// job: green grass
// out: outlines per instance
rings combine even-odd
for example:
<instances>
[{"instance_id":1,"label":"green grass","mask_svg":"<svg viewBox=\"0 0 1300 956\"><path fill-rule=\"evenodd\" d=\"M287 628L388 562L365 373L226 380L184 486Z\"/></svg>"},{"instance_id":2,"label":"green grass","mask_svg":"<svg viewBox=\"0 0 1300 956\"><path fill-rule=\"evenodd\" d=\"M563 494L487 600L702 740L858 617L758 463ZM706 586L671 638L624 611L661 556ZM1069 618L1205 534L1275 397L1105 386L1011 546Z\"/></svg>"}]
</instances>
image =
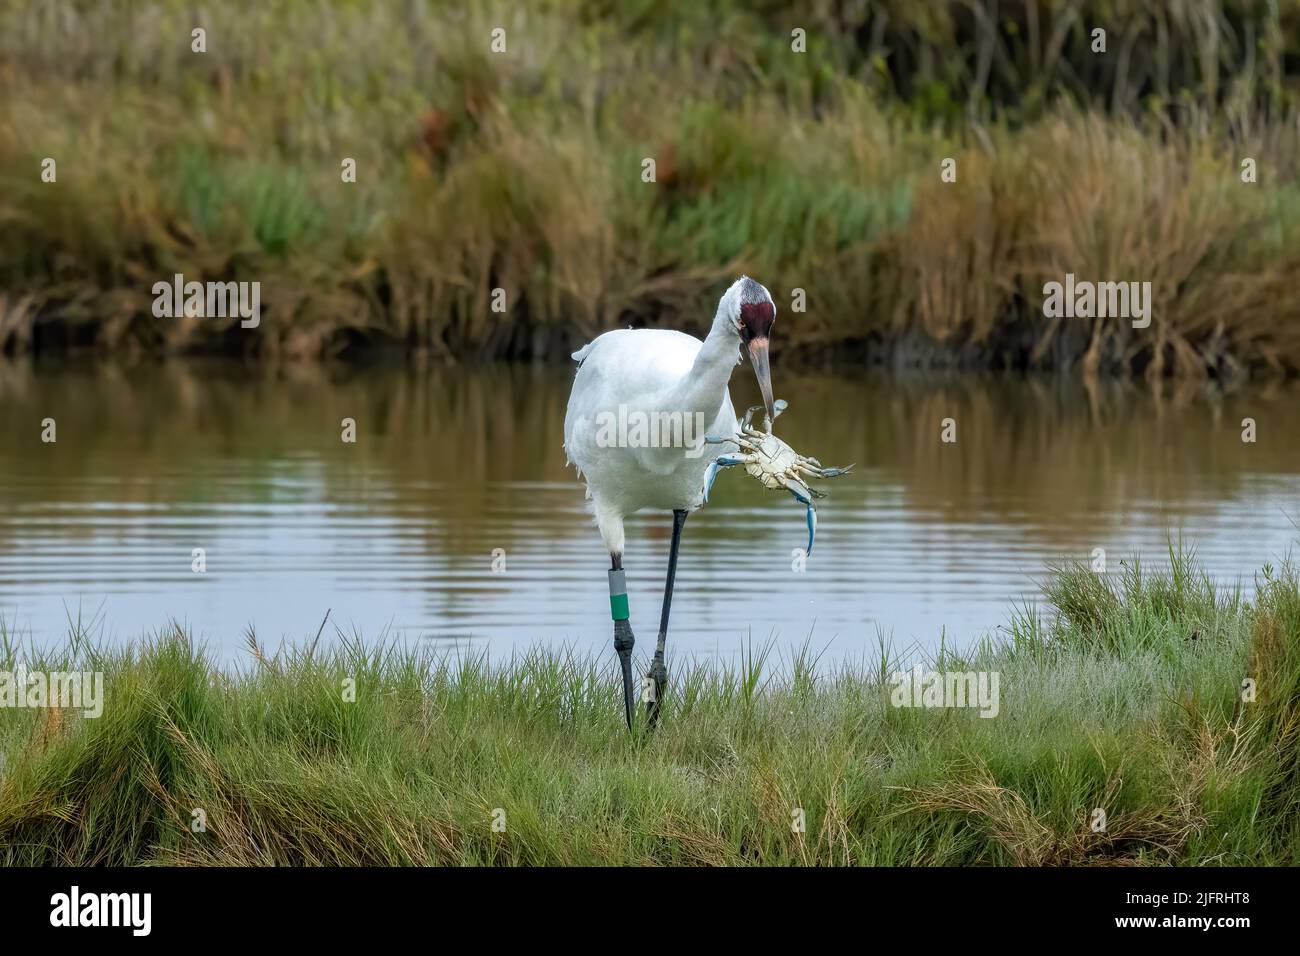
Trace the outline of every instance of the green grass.
<instances>
[{"instance_id":1,"label":"green grass","mask_svg":"<svg viewBox=\"0 0 1300 956\"><path fill-rule=\"evenodd\" d=\"M1019 610L1000 633L961 658L945 651L932 664L939 670L991 670L1000 673L1000 713L988 719L970 710L894 708L881 677L902 665L887 652L827 672L806 648L779 662L761 648L728 665L677 662L659 730L630 735L621 724L613 660L540 649L495 667L482 657L439 657L423 647L344 645L270 656L252 640L246 668L221 670L183 635L171 630L128 650L104 650L76 634L62 653L42 654L7 636L3 668L102 670L108 677L104 714L96 720L58 709L0 708L0 863L19 864L365 865L370 864L1199 865L1300 864L1300 582L1292 566L1260 571L1251 603L1236 591L1218 591L1177 552L1169 569L1130 566L1103 580L1078 565L1059 568L1046 585L1043 613ZM1105 832L1090 827L1095 809L1106 811ZM1255 680L1255 700L1241 700L1245 677ZM805 811L805 833L791 831L796 809ZM193 832L194 810L206 814L206 830ZM504 833L492 830L496 810L504 811Z\"/></svg>"}]
</instances>

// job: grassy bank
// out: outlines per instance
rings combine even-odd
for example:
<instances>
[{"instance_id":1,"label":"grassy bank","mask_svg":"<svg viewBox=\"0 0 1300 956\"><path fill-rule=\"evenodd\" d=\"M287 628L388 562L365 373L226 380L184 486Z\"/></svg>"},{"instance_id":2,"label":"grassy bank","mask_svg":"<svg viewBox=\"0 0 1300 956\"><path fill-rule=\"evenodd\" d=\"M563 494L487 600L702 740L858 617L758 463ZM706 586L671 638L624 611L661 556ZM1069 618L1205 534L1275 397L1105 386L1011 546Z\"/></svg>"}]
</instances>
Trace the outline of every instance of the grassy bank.
<instances>
[{"instance_id":1,"label":"grassy bank","mask_svg":"<svg viewBox=\"0 0 1300 956\"><path fill-rule=\"evenodd\" d=\"M1261 571L1254 601L1214 588L1181 556L1163 573L1128 564L1105 579L1080 566L1057 569L1046 584L1044 614L1015 613L999 638L960 658L944 653L935 668L999 672L999 714L893 707L881 677L899 664L886 658L818 675L807 653L778 664L760 654L729 667L678 664L662 727L651 737L630 737L620 723L612 664L544 650L497 668L480 659L433 658L420 650L344 648L271 656L260 648L238 675L219 671L180 634L164 635L132 652L97 651L80 639L63 654L27 659L28 669L93 669L108 675L104 712L98 720L55 709L0 709L0 862L36 864L1184 864L1300 864L1300 583L1291 567ZM1242 677L1255 680L1256 698L1242 702ZM805 811L806 832L791 832L795 809ZM1091 827L1097 808L1107 815L1103 833ZM12 669L18 649L8 640L5 667ZM496 810L504 811L504 832L492 831ZM194 833L195 809L204 811L206 827Z\"/></svg>"},{"instance_id":2,"label":"grassy bank","mask_svg":"<svg viewBox=\"0 0 1300 956\"><path fill-rule=\"evenodd\" d=\"M1009 365L1194 376L1300 371L1300 135L1293 74L1300 52L1300 4L1168 5L1120 2L814 5L807 13L725 2L653 4L436 4L220 5L196 18L186 2L0 3L0 351L82 349L321 356L387 346L461 357L560 357L599 331L631 322L705 328L726 279L744 269L769 284L784 312L777 346L804 355L909 364ZM1152 282L1152 326L1043 317L1042 287L1070 272L1088 279ZM232 320L154 318L151 285L178 272L190 280L260 281L263 325L251 333ZM1108 28L1108 53L1092 53L1091 29ZM190 30L207 29L207 53L190 52ZM1242 158L1257 161L1258 183L1241 183ZM944 157L957 160L957 183L939 181ZM43 158L57 159L57 183L40 181ZM341 182L342 159L356 159L357 182ZM489 50L495 27L506 29L506 52ZM806 30L807 53L791 51L793 29ZM806 290L807 313L790 310L795 288ZM656 182L642 182L644 159L656 160ZM496 288L505 291L505 312L491 311Z\"/></svg>"}]
</instances>

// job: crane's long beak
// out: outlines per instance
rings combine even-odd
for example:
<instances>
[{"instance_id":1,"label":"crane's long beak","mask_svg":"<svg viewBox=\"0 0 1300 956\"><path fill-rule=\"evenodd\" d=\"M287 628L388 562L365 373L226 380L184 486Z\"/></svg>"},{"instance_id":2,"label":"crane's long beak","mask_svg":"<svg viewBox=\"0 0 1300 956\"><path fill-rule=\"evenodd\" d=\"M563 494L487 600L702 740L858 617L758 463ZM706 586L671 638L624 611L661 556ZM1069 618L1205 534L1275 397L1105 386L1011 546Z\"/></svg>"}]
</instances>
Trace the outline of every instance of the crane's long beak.
<instances>
[{"instance_id":1,"label":"crane's long beak","mask_svg":"<svg viewBox=\"0 0 1300 956\"><path fill-rule=\"evenodd\" d=\"M776 416L771 381L769 361L769 339L765 337L751 339L747 346L748 353L758 381L766 412L766 423L769 430L771 423Z\"/></svg>"}]
</instances>

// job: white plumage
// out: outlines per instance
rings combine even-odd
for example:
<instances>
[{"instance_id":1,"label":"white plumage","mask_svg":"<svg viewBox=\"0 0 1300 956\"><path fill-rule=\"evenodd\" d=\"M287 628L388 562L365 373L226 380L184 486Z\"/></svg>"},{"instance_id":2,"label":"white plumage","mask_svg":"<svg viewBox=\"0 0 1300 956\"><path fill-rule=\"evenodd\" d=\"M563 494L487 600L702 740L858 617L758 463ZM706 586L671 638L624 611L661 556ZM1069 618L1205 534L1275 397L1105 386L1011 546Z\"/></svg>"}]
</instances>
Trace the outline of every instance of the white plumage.
<instances>
[{"instance_id":1,"label":"white plumage","mask_svg":"<svg viewBox=\"0 0 1300 956\"><path fill-rule=\"evenodd\" d=\"M611 556L624 553L624 517L643 508L692 511L702 503L707 466L727 448L714 444L697 447L629 447L625 442L611 443L601 429L614 420L676 414L689 423L689 436L700 441L699 424L709 436L730 437L736 433L738 421L727 388L731 373L740 361L740 342L747 341L766 401L771 408L766 349L775 309L767 289L744 276L723 294L711 331L705 341L675 330L620 330L604 333L572 356L580 362L566 412L564 431L566 455L585 480L599 531Z\"/></svg>"},{"instance_id":2,"label":"white plumage","mask_svg":"<svg viewBox=\"0 0 1300 956\"><path fill-rule=\"evenodd\" d=\"M586 481L596 520L609 553L624 552L623 518L643 508L695 510L702 502L704 478L709 464L722 452L721 446L707 445L697 457L688 457L686 447L602 447L597 440L604 422L597 417L604 411L618 420L620 403L629 413L682 412L681 421L705 421L708 435L731 436L738 422L726 388L693 394L685 386L703 344L698 338L673 330L617 330L604 334L574 355L582 364L577 374L565 421L565 448L569 459ZM738 349L732 365L740 361Z\"/></svg>"}]
</instances>

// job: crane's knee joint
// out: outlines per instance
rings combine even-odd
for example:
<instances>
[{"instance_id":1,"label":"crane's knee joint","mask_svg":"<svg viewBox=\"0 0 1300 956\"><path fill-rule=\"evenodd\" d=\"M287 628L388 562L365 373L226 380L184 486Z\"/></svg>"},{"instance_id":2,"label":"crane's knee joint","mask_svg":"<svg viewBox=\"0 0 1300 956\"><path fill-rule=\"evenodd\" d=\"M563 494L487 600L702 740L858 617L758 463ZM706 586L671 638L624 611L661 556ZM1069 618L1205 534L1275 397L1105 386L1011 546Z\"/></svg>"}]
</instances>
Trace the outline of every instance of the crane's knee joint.
<instances>
[{"instance_id":1,"label":"crane's knee joint","mask_svg":"<svg viewBox=\"0 0 1300 956\"><path fill-rule=\"evenodd\" d=\"M628 621L624 619L614 621L614 647L619 656L630 655L635 643L633 632Z\"/></svg>"}]
</instances>

